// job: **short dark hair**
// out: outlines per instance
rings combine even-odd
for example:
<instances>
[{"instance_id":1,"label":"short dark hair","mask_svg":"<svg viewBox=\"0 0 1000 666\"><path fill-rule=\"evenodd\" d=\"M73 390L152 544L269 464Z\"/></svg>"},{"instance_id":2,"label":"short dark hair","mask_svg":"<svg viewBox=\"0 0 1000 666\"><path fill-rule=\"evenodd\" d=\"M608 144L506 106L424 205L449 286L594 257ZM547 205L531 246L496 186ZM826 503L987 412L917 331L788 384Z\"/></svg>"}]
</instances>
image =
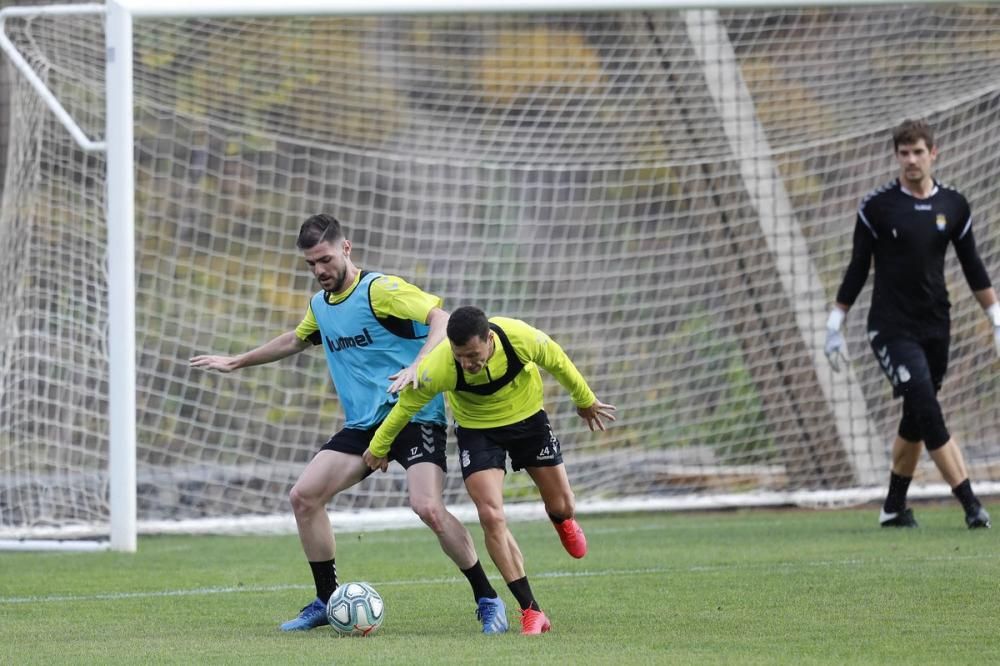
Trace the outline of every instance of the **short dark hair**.
<instances>
[{"instance_id":1,"label":"short dark hair","mask_svg":"<svg viewBox=\"0 0 1000 666\"><path fill-rule=\"evenodd\" d=\"M318 214L310 216L302 225L296 243L297 247L301 250L309 249L324 241L331 243L345 238L341 224L336 218L328 214Z\"/></svg>"},{"instance_id":2,"label":"short dark hair","mask_svg":"<svg viewBox=\"0 0 1000 666\"><path fill-rule=\"evenodd\" d=\"M898 150L900 145L912 145L923 139L928 149L934 148L934 136L933 131L930 126L925 120L919 119L913 120L907 119L894 128L892 133L894 152Z\"/></svg>"},{"instance_id":3,"label":"short dark hair","mask_svg":"<svg viewBox=\"0 0 1000 666\"><path fill-rule=\"evenodd\" d=\"M484 312L479 308L472 306L462 306L451 312L447 325L447 336L453 344L461 346L467 344L474 336L486 340L489 336L489 322Z\"/></svg>"}]
</instances>

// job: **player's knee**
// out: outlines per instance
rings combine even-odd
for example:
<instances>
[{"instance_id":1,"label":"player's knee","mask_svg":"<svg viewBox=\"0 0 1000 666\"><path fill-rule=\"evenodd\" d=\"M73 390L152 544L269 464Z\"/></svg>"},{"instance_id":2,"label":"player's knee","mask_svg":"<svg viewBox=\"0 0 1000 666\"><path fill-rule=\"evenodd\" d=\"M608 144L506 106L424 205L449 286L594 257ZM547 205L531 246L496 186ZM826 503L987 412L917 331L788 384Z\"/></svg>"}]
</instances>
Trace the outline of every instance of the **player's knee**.
<instances>
[{"instance_id":1,"label":"player's knee","mask_svg":"<svg viewBox=\"0 0 1000 666\"><path fill-rule=\"evenodd\" d=\"M922 382L907 388L904 394L904 416L900 424L899 436L909 441L916 441L923 440L927 451L933 451L944 445L950 438L939 403L932 385L928 382Z\"/></svg>"},{"instance_id":2,"label":"player's knee","mask_svg":"<svg viewBox=\"0 0 1000 666\"><path fill-rule=\"evenodd\" d=\"M312 494L307 492L297 484L290 490L289 498L293 513L297 516L305 515L310 513L326 503L319 502Z\"/></svg>"},{"instance_id":3,"label":"player's knee","mask_svg":"<svg viewBox=\"0 0 1000 666\"><path fill-rule=\"evenodd\" d=\"M491 532L502 530L506 528L506 518L502 506L484 505L477 507L479 521L484 531Z\"/></svg>"},{"instance_id":4,"label":"player's knee","mask_svg":"<svg viewBox=\"0 0 1000 666\"><path fill-rule=\"evenodd\" d=\"M925 437L925 447L930 452L941 448L951 439L950 434L942 423L941 427L934 429L932 433Z\"/></svg>"},{"instance_id":5,"label":"player's knee","mask_svg":"<svg viewBox=\"0 0 1000 666\"><path fill-rule=\"evenodd\" d=\"M897 433L899 437L908 442L919 442L923 440L920 429L919 422L911 414L907 413L901 419Z\"/></svg>"},{"instance_id":6,"label":"player's knee","mask_svg":"<svg viewBox=\"0 0 1000 666\"><path fill-rule=\"evenodd\" d=\"M572 492L568 492L551 499L545 503L545 507L546 511L550 517L555 520L564 520L573 517L575 512L575 498Z\"/></svg>"},{"instance_id":7,"label":"player's knee","mask_svg":"<svg viewBox=\"0 0 1000 666\"><path fill-rule=\"evenodd\" d=\"M419 518L429 527L437 533L443 529L445 510L443 503L429 498L411 498L410 503L410 507Z\"/></svg>"}]
</instances>

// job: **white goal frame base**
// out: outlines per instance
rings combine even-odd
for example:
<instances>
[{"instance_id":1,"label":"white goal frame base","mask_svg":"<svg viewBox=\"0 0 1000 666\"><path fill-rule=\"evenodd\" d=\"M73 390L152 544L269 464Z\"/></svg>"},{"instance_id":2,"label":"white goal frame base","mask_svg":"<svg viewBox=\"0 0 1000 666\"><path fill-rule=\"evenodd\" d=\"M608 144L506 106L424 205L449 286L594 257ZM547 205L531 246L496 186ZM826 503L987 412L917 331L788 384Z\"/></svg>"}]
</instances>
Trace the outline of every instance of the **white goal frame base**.
<instances>
[{"instance_id":1,"label":"white goal frame base","mask_svg":"<svg viewBox=\"0 0 1000 666\"><path fill-rule=\"evenodd\" d=\"M625 513L670 511L718 511L755 508L777 508L840 509L856 507L881 501L887 492L883 486L841 490L788 492L760 492L679 497L640 497L617 499L612 501L596 500L579 501L575 513L580 516ZM176 535L260 534L289 535L297 533L294 516L289 513L233 519L215 519L172 521L139 521L139 534ZM0 538L0 550L17 551L63 550L92 552L112 549L110 541L92 540L103 533L95 528L81 527L52 529L52 539L46 539L44 532L33 531L34 539ZM328 516L337 533L360 533L423 527L419 519L408 507L354 511L329 511ZM512 523L548 519L543 506L539 503L505 505L506 518ZM917 485L909 489L908 498L915 500L940 500L951 495L951 489L944 483ZM448 506L450 512L465 524L475 525L479 519L472 503ZM1000 496L1000 482L981 482L975 485L979 496Z\"/></svg>"}]
</instances>

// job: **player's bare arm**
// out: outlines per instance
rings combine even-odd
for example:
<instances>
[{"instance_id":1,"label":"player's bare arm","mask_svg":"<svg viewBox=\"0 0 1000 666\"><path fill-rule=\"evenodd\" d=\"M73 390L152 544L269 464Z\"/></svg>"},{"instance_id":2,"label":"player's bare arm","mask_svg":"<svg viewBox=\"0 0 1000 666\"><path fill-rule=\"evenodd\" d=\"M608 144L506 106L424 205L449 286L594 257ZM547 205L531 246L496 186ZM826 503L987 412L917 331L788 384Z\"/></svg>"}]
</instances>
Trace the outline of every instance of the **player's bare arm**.
<instances>
[{"instance_id":1,"label":"player's bare arm","mask_svg":"<svg viewBox=\"0 0 1000 666\"><path fill-rule=\"evenodd\" d=\"M973 293L993 327L994 333L994 342L997 355L1000 356L1000 304L993 286L988 288L975 291Z\"/></svg>"},{"instance_id":2,"label":"player's bare arm","mask_svg":"<svg viewBox=\"0 0 1000 666\"><path fill-rule=\"evenodd\" d=\"M411 365L388 378L393 382L386 390L390 393L397 393L408 385L415 389L419 387L418 366L425 356L445 338L449 314L441 308L433 308L428 315L426 322L430 328L425 343L421 348Z\"/></svg>"},{"instance_id":3,"label":"player's bare arm","mask_svg":"<svg viewBox=\"0 0 1000 666\"><path fill-rule=\"evenodd\" d=\"M616 420L616 406L604 403L599 400L595 400L595 402L587 407L577 407L577 414L586 421L591 431L605 431L606 427L604 421L605 420L612 422Z\"/></svg>"},{"instance_id":4,"label":"player's bare arm","mask_svg":"<svg viewBox=\"0 0 1000 666\"><path fill-rule=\"evenodd\" d=\"M226 373L242 368L274 362L300 352L312 346L310 342L300 339L293 330L278 336L266 343L254 349L235 356L215 355L197 355L188 360L190 367Z\"/></svg>"},{"instance_id":5,"label":"player's bare arm","mask_svg":"<svg viewBox=\"0 0 1000 666\"><path fill-rule=\"evenodd\" d=\"M984 311L989 311L990 307L998 303L997 296L994 287L987 287L989 288L979 290L972 293Z\"/></svg>"}]
</instances>

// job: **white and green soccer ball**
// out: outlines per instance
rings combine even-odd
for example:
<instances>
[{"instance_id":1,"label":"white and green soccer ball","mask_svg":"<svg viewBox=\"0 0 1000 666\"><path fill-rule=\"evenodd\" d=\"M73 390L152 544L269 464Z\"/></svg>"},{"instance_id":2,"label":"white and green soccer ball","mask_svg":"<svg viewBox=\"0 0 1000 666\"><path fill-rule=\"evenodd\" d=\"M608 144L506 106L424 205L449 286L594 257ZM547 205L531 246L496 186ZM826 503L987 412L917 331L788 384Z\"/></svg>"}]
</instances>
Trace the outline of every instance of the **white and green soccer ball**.
<instances>
[{"instance_id":1,"label":"white and green soccer ball","mask_svg":"<svg viewBox=\"0 0 1000 666\"><path fill-rule=\"evenodd\" d=\"M376 590L367 582L349 582L338 587L327 603L326 610L329 623L335 633L341 636L369 636L379 628L384 620L384 602Z\"/></svg>"}]
</instances>

